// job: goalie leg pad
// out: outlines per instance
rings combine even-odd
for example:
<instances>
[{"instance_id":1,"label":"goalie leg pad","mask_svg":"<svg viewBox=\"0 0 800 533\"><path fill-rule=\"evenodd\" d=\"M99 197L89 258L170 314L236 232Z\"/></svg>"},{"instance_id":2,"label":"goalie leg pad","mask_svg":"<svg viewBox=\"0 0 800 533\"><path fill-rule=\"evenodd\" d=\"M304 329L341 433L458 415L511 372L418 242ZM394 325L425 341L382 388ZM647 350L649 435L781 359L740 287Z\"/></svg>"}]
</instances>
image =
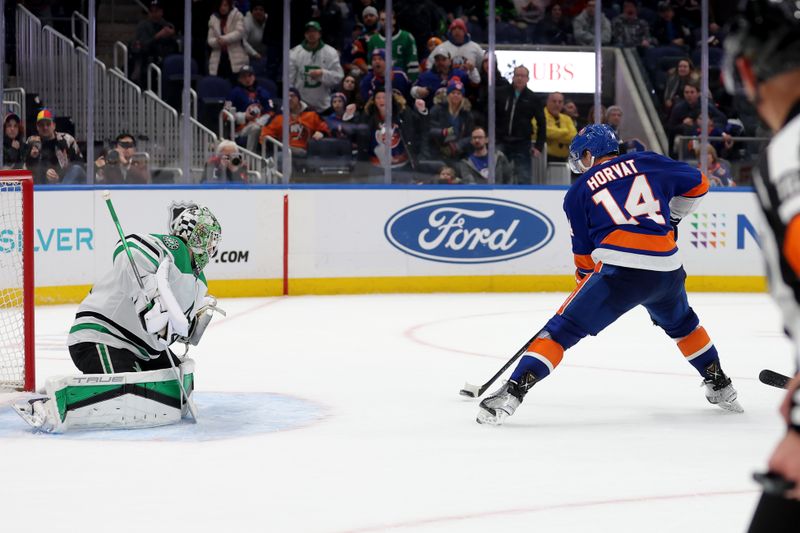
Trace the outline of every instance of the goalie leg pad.
<instances>
[{"instance_id":1,"label":"goalie leg pad","mask_svg":"<svg viewBox=\"0 0 800 533\"><path fill-rule=\"evenodd\" d=\"M15 404L15 410L34 428L41 431L59 433L74 429L129 429L154 427L178 423L188 411L172 368L140 372L113 374L91 374L76 376L65 376L47 380L46 386L47 397ZM187 358L178 368L188 396L192 394L193 386L194 362Z\"/></svg>"}]
</instances>

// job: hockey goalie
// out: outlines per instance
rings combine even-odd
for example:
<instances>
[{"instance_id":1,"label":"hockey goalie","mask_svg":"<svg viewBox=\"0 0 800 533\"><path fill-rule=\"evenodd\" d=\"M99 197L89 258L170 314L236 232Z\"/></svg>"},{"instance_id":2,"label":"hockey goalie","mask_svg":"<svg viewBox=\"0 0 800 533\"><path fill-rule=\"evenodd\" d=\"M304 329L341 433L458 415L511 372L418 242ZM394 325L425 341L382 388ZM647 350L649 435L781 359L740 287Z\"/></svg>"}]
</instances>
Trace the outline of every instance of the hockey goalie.
<instances>
[{"instance_id":1,"label":"hockey goalie","mask_svg":"<svg viewBox=\"0 0 800 533\"><path fill-rule=\"evenodd\" d=\"M173 204L170 208L170 234L129 234L118 242L113 255L113 268L98 281L78 308L67 342L72 361L83 374L47 379L44 392L45 396L16 403L13 408L37 431L60 433L72 429L101 429L154 427L176 423L189 414L196 420L192 397L195 365L191 359L177 357L169 348L176 342L197 345L217 308L215 299L209 295L203 270L215 252L221 238L221 226L209 209L195 204ZM109 198L107 202L119 231L123 235Z\"/></svg>"}]
</instances>

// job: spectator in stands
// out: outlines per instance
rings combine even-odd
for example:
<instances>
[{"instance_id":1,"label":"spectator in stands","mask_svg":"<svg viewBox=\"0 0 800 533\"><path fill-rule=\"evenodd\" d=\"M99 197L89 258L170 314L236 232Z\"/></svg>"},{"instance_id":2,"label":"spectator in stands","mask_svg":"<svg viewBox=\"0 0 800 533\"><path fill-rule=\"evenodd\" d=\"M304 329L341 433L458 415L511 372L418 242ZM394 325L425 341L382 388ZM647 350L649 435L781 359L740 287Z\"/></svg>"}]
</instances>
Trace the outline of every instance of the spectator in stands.
<instances>
[{"instance_id":1,"label":"spectator in stands","mask_svg":"<svg viewBox=\"0 0 800 533\"><path fill-rule=\"evenodd\" d=\"M470 144L470 136L475 124L474 119L470 111L469 101L464 98L464 86L460 79L455 77L448 84L446 101L436 105L430 112L429 123L429 137L433 145L437 148L439 156L449 163L454 165L462 158L467 151Z\"/></svg>"},{"instance_id":2,"label":"spectator in stands","mask_svg":"<svg viewBox=\"0 0 800 533\"><path fill-rule=\"evenodd\" d=\"M586 5L585 9L573 19L573 31L576 45L589 46L594 45L594 30L595 24L594 20L595 6L595 0L589 0ZM611 41L611 24L606 16L602 13L601 24L601 43L607 46Z\"/></svg>"},{"instance_id":3,"label":"spectator in stands","mask_svg":"<svg viewBox=\"0 0 800 533\"><path fill-rule=\"evenodd\" d=\"M569 116L563 113L564 101L564 95L558 92L555 92L548 95L544 113L546 122L546 129L547 151L548 161L559 162L566 162L569 151L569 145L577 133L575 125ZM538 123L534 123L534 138L538 128Z\"/></svg>"},{"instance_id":4,"label":"spectator in stands","mask_svg":"<svg viewBox=\"0 0 800 533\"><path fill-rule=\"evenodd\" d=\"M141 86L145 85L146 68L149 63L161 64L162 60L168 55L178 53L179 48L174 25L164 19L163 0L150 0L147 18L137 25L134 41L130 43L131 67L131 73L130 78Z\"/></svg>"},{"instance_id":5,"label":"spectator in stands","mask_svg":"<svg viewBox=\"0 0 800 533\"><path fill-rule=\"evenodd\" d=\"M491 173L489 167L488 137L486 131L483 127L478 126L472 129L471 136L472 153L459 162L459 168L462 182L468 184L487 184ZM495 167L494 174L495 184L513 184L513 170L511 164L501 150L495 150Z\"/></svg>"},{"instance_id":6,"label":"spectator in stands","mask_svg":"<svg viewBox=\"0 0 800 533\"><path fill-rule=\"evenodd\" d=\"M95 160L95 181L99 183L112 184L147 184L151 182L151 178L148 163L148 156L144 153L138 153L136 141L132 134L123 132L116 137L112 148Z\"/></svg>"},{"instance_id":7,"label":"spectator in stands","mask_svg":"<svg viewBox=\"0 0 800 533\"><path fill-rule=\"evenodd\" d=\"M258 86L252 67L245 65L239 71L237 85L233 87L228 97L233 107L232 111L235 118L237 141L244 144L247 149L255 152L262 128L267 124L274 114L273 95L265 88Z\"/></svg>"},{"instance_id":8,"label":"spectator in stands","mask_svg":"<svg viewBox=\"0 0 800 533\"><path fill-rule=\"evenodd\" d=\"M588 112L586 116L585 124L595 124L595 106L593 105L589 107ZM600 111L600 123L605 123L606 111L607 113L606 107L601 104Z\"/></svg>"},{"instance_id":9,"label":"spectator in stands","mask_svg":"<svg viewBox=\"0 0 800 533\"><path fill-rule=\"evenodd\" d=\"M545 18L539 24L538 32L540 41L545 44L558 45L564 45L569 44L573 41L572 26L564 15L561 5L557 4L551 4L547 9Z\"/></svg>"},{"instance_id":10,"label":"spectator in stands","mask_svg":"<svg viewBox=\"0 0 800 533\"><path fill-rule=\"evenodd\" d=\"M378 16L379 2L376 0L353 0L353 11L357 18L360 17L357 21L362 23L367 29L371 26L377 26L378 20ZM370 17L375 16L374 22ZM372 11L367 9L372 8Z\"/></svg>"},{"instance_id":11,"label":"spectator in stands","mask_svg":"<svg viewBox=\"0 0 800 533\"><path fill-rule=\"evenodd\" d=\"M680 48L682 50L686 50L694 44L693 41L691 31L680 19L676 19L674 10L669 0L664 0L658 3L658 17L654 23L652 29L652 36L659 46L672 46Z\"/></svg>"},{"instance_id":12,"label":"spectator in stands","mask_svg":"<svg viewBox=\"0 0 800 533\"><path fill-rule=\"evenodd\" d=\"M216 152L209 160L205 166L201 180L201 183L248 183L248 168L244 163L238 145L232 141L228 140L223 140L218 144Z\"/></svg>"},{"instance_id":13,"label":"spectator in stands","mask_svg":"<svg viewBox=\"0 0 800 533\"><path fill-rule=\"evenodd\" d=\"M322 29L322 34L321 38L328 44L338 51L343 48L345 31L342 4L334 0L314 0L312 3L312 16L311 18L319 22ZM350 10L346 6L345 10Z\"/></svg>"},{"instance_id":14,"label":"spectator in stands","mask_svg":"<svg viewBox=\"0 0 800 533\"><path fill-rule=\"evenodd\" d=\"M474 106L473 107L473 113L476 119L476 123L484 126L488 126L489 88L488 80L489 76L489 53L486 52L482 61L480 71L480 80ZM494 81L496 91L503 87L509 86L509 82L501 75L497 65L496 56L495 57L495 70Z\"/></svg>"},{"instance_id":15,"label":"spectator in stands","mask_svg":"<svg viewBox=\"0 0 800 533\"><path fill-rule=\"evenodd\" d=\"M455 169L449 166L443 165L439 170L432 180L433 184L442 185L461 184L462 182L461 178L459 178Z\"/></svg>"},{"instance_id":16,"label":"spectator in stands","mask_svg":"<svg viewBox=\"0 0 800 533\"><path fill-rule=\"evenodd\" d=\"M320 139L328 135L330 131L326 122L302 100L298 88L290 87L289 92L289 109L290 113L289 144L293 156L300 157L306 157L309 139ZM262 144L267 136L272 137L280 142L282 138L282 132L284 116L278 113L262 130L260 141Z\"/></svg>"},{"instance_id":17,"label":"spectator in stands","mask_svg":"<svg viewBox=\"0 0 800 533\"><path fill-rule=\"evenodd\" d=\"M698 0L671 0L671 3L675 10L676 16L691 28L694 29L700 28L701 24L701 2Z\"/></svg>"},{"instance_id":18,"label":"spectator in stands","mask_svg":"<svg viewBox=\"0 0 800 533\"><path fill-rule=\"evenodd\" d=\"M102 154L95 162L95 182L98 184L121 184L125 183L125 174L126 170L123 166L120 153L116 148L112 147Z\"/></svg>"},{"instance_id":19,"label":"spectator in stands","mask_svg":"<svg viewBox=\"0 0 800 533\"><path fill-rule=\"evenodd\" d=\"M614 45L625 47L640 47L645 48L651 46L651 39L649 26L646 21L638 17L638 8L637 3L633 0L625 0L623 3L623 8L622 12L619 16L615 17L612 23L612 41Z\"/></svg>"},{"instance_id":20,"label":"spectator in stands","mask_svg":"<svg viewBox=\"0 0 800 533\"><path fill-rule=\"evenodd\" d=\"M444 33L442 29L448 24L448 15L445 3L455 1L453 0L415 0L411 2L394 2L393 6L398 20L398 24L415 37L418 52L425 50L429 38L433 36L439 37ZM473 6L465 5L463 11L470 9L477 9L477 5ZM427 56L430 52L420 54L420 59Z\"/></svg>"},{"instance_id":21,"label":"spectator in stands","mask_svg":"<svg viewBox=\"0 0 800 533\"><path fill-rule=\"evenodd\" d=\"M619 139L620 136L620 129L622 121L623 115L622 109L618 106L612 105L606 111L604 119L604 123L608 124L614 131L617 135Z\"/></svg>"},{"instance_id":22,"label":"spectator in stands","mask_svg":"<svg viewBox=\"0 0 800 533\"><path fill-rule=\"evenodd\" d=\"M24 128L18 115L14 113L8 113L4 120L3 153L3 168L10 169L20 169L23 167L27 146L25 142L24 132Z\"/></svg>"},{"instance_id":23,"label":"spectator in stands","mask_svg":"<svg viewBox=\"0 0 800 533\"><path fill-rule=\"evenodd\" d=\"M368 47L368 43L372 36L379 32L379 15L377 9L372 6L368 6L363 9L362 18L364 29L362 33L354 41L351 48L350 55L352 59L352 65L360 70L362 75L366 75L370 69L371 56L367 53Z\"/></svg>"},{"instance_id":24,"label":"spectator in stands","mask_svg":"<svg viewBox=\"0 0 800 533\"><path fill-rule=\"evenodd\" d=\"M37 135L30 136L26 141L28 149L25 165L32 173L36 184L66 184L85 183L87 174L82 166L83 158L79 147L75 139L67 133L57 132L53 115L49 109L42 109L37 115L36 121Z\"/></svg>"},{"instance_id":25,"label":"spectator in stands","mask_svg":"<svg viewBox=\"0 0 800 533\"><path fill-rule=\"evenodd\" d=\"M385 50L381 49L375 49L372 54L371 58L372 70L362 80L360 84L360 92L361 100L366 102L379 88L383 88L385 84L386 65ZM411 85L406 73L397 67L392 68L392 89L400 92L404 97L408 97Z\"/></svg>"},{"instance_id":26,"label":"spectator in stands","mask_svg":"<svg viewBox=\"0 0 800 533\"><path fill-rule=\"evenodd\" d=\"M475 70L475 84L480 76L477 69L483 58L484 52L478 44L471 40L464 20L460 18L456 18L452 22L449 27L448 39L435 48L432 53L435 59L436 55L442 51L446 52L453 68L464 70L471 76Z\"/></svg>"},{"instance_id":27,"label":"spectator in stands","mask_svg":"<svg viewBox=\"0 0 800 533\"><path fill-rule=\"evenodd\" d=\"M344 75L344 77L338 91L342 93L346 96L348 102L356 105L359 109L363 107L360 97L359 86L357 78L350 74Z\"/></svg>"},{"instance_id":28,"label":"spectator in stands","mask_svg":"<svg viewBox=\"0 0 800 533\"><path fill-rule=\"evenodd\" d=\"M514 165L517 179L516 183L526 185L532 183L531 156L540 157L543 149L547 134L545 118L540 100L527 86L529 79L529 70L523 66L517 66L514 71L511 85L497 89L497 137L502 150ZM532 141L532 122L534 118L542 127L537 128L536 138Z\"/></svg>"},{"instance_id":29,"label":"spectator in stands","mask_svg":"<svg viewBox=\"0 0 800 533\"><path fill-rule=\"evenodd\" d=\"M266 53L266 47L263 41L263 35L266 25L267 15L263 0L252 0L250 4L250 9L244 19L244 34L243 45L248 56L253 60L262 60Z\"/></svg>"},{"instance_id":30,"label":"spectator in stands","mask_svg":"<svg viewBox=\"0 0 800 533\"><path fill-rule=\"evenodd\" d=\"M433 69L425 72L421 75L411 89L411 95L416 99L423 99L426 103L426 107L431 108L434 104L434 98L439 91L445 91L451 79L458 77L462 83L480 83L480 78L470 77L465 70L453 68L448 51L440 48L436 48L433 53L434 58Z\"/></svg>"},{"instance_id":31,"label":"spectator in stands","mask_svg":"<svg viewBox=\"0 0 800 533\"><path fill-rule=\"evenodd\" d=\"M720 125L715 122L714 117L709 116L708 121L708 136L711 138L722 138L722 140L710 140L709 145L715 148L720 157L729 157L734 145L734 139L732 135L726 131L727 124ZM702 131L699 125L701 122L699 116L696 122L698 124L692 135L700 137ZM698 143L694 141L688 141L687 146L689 150L694 150Z\"/></svg>"},{"instance_id":32,"label":"spectator in stands","mask_svg":"<svg viewBox=\"0 0 800 533\"><path fill-rule=\"evenodd\" d=\"M644 151L646 146L638 139L623 139L621 132L621 128L623 117L623 112L622 108L616 105L612 105L607 110L604 116L604 123L608 124L615 132L619 141L619 152L622 154L627 153Z\"/></svg>"},{"instance_id":33,"label":"spectator in stands","mask_svg":"<svg viewBox=\"0 0 800 533\"><path fill-rule=\"evenodd\" d=\"M330 132L330 136L334 138L347 139L353 143L357 142L357 137L362 119L355 104L349 103L346 95L341 92L336 92L331 96L332 112L324 117Z\"/></svg>"},{"instance_id":34,"label":"spectator in stands","mask_svg":"<svg viewBox=\"0 0 800 533\"><path fill-rule=\"evenodd\" d=\"M396 25L396 18L393 13L392 18L392 28L394 32L392 36L392 62L394 66L399 68L405 72L412 83L416 80L419 75L420 70L415 39L408 31L402 30ZM367 44L367 50L370 57L374 49L386 49L386 40L384 34L385 30L386 12L382 9L380 12L380 31L372 35Z\"/></svg>"},{"instance_id":35,"label":"spectator in stands","mask_svg":"<svg viewBox=\"0 0 800 533\"><path fill-rule=\"evenodd\" d=\"M580 115L577 105L574 100L570 99L566 99L564 103L564 107L563 112L569 116L572 120L575 125L577 131L583 128L586 124L582 117Z\"/></svg>"},{"instance_id":36,"label":"spectator in stands","mask_svg":"<svg viewBox=\"0 0 800 533\"><path fill-rule=\"evenodd\" d=\"M670 142L677 135L695 135L700 127L700 118L701 112L699 87L693 83L687 83L684 87L684 99L673 106L667 125L667 131L670 136ZM709 117L713 119L716 124L725 124L727 119L713 104L709 98L708 107L708 111Z\"/></svg>"},{"instance_id":37,"label":"spectator in stands","mask_svg":"<svg viewBox=\"0 0 800 533\"><path fill-rule=\"evenodd\" d=\"M434 49L442 43L442 41L439 37L433 36L428 39L426 43L426 47L427 51L424 56L424 58L420 60L420 73L428 71L432 68L432 62L433 56L431 55Z\"/></svg>"},{"instance_id":38,"label":"spectator in stands","mask_svg":"<svg viewBox=\"0 0 800 533\"><path fill-rule=\"evenodd\" d=\"M345 39L343 47L340 52L340 60L345 74L360 78L368 69L361 51L361 45L356 44L364 30L363 25L356 22L351 31L349 38Z\"/></svg>"},{"instance_id":39,"label":"spectator in stands","mask_svg":"<svg viewBox=\"0 0 800 533\"><path fill-rule=\"evenodd\" d=\"M547 8L550 2L549 0L513 0L513 4L516 15L516 19L525 23L534 25L539 23L545 16Z\"/></svg>"},{"instance_id":40,"label":"spectator in stands","mask_svg":"<svg viewBox=\"0 0 800 533\"><path fill-rule=\"evenodd\" d=\"M367 135L361 137L362 143L360 147L361 157L368 159L373 164L373 173L378 173L387 164L397 171L395 175L399 182L409 180L404 174L414 169L421 150L426 143L422 141L427 111L423 100L417 100L413 109L408 106L405 97L397 92L392 95L392 132L390 138L390 161L385 160L386 154L385 113L387 100L384 88L380 85L365 106L364 117Z\"/></svg>"},{"instance_id":41,"label":"spectator in stands","mask_svg":"<svg viewBox=\"0 0 800 533\"><path fill-rule=\"evenodd\" d=\"M218 0L217 9L212 13L209 22L207 41L211 49L208 69L209 75L233 79L243 65L248 64L247 55L243 45L244 31L244 17L240 11L232 5L232 0Z\"/></svg>"},{"instance_id":42,"label":"spectator in stands","mask_svg":"<svg viewBox=\"0 0 800 533\"><path fill-rule=\"evenodd\" d=\"M290 67L289 82L300 91L301 98L311 109L321 114L329 113L331 90L337 87L344 77L344 73L339 58L339 54L336 49L321 40L321 25L315 21L308 21L305 26L305 37L302 43L291 49L290 54Z\"/></svg>"},{"instance_id":43,"label":"spectator in stands","mask_svg":"<svg viewBox=\"0 0 800 533\"><path fill-rule=\"evenodd\" d=\"M684 58L679 60L676 67L670 70L666 83L664 94L664 107L668 117L674 104L682 99L683 89L687 83L699 84L700 80L700 76L689 58Z\"/></svg>"},{"instance_id":44,"label":"spectator in stands","mask_svg":"<svg viewBox=\"0 0 800 533\"><path fill-rule=\"evenodd\" d=\"M711 187L731 187L736 186L730 164L726 161L718 158L717 150L711 144L707 148L707 174ZM698 160L697 168L701 168L700 158L701 154L699 145L695 150L695 156Z\"/></svg>"}]
</instances>

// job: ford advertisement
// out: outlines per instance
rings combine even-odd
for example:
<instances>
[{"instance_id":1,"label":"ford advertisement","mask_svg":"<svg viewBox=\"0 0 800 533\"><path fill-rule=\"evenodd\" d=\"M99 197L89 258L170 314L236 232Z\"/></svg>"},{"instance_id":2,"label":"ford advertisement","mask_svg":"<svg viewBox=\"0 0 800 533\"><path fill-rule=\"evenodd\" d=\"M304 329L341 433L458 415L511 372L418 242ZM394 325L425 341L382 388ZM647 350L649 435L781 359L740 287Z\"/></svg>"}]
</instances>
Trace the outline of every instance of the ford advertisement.
<instances>
[{"instance_id":1,"label":"ford advertisement","mask_svg":"<svg viewBox=\"0 0 800 533\"><path fill-rule=\"evenodd\" d=\"M554 237L554 226L551 220L541 212L522 204L501 199L466 197L431 200L414 204L392 215L385 225L384 232L387 239L394 247L407 254L430 261L473 264L506 261L524 256L542 248Z\"/></svg>"}]
</instances>

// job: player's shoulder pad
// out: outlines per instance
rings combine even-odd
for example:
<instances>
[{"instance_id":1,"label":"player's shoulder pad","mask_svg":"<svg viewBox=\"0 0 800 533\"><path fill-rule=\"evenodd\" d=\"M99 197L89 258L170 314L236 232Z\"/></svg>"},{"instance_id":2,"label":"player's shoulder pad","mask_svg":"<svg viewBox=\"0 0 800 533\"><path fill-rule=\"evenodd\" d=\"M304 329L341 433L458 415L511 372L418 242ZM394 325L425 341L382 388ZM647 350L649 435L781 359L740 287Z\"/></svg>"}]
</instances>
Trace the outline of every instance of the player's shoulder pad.
<instances>
[{"instance_id":1,"label":"player's shoulder pad","mask_svg":"<svg viewBox=\"0 0 800 533\"><path fill-rule=\"evenodd\" d=\"M158 246L157 242L151 235L143 234L137 234L133 233L125 236L125 243L132 254L139 254L154 265L156 269L164 253ZM120 239L116 245L113 256L112 261L116 261L116 259L120 254L125 255L125 247Z\"/></svg>"},{"instance_id":2,"label":"player's shoulder pad","mask_svg":"<svg viewBox=\"0 0 800 533\"><path fill-rule=\"evenodd\" d=\"M171 257L176 267L180 272L188 274L193 273L191 255L188 247L182 239L171 235L153 234L150 236L157 240L159 244Z\"/></svg>"}]
</instances>

